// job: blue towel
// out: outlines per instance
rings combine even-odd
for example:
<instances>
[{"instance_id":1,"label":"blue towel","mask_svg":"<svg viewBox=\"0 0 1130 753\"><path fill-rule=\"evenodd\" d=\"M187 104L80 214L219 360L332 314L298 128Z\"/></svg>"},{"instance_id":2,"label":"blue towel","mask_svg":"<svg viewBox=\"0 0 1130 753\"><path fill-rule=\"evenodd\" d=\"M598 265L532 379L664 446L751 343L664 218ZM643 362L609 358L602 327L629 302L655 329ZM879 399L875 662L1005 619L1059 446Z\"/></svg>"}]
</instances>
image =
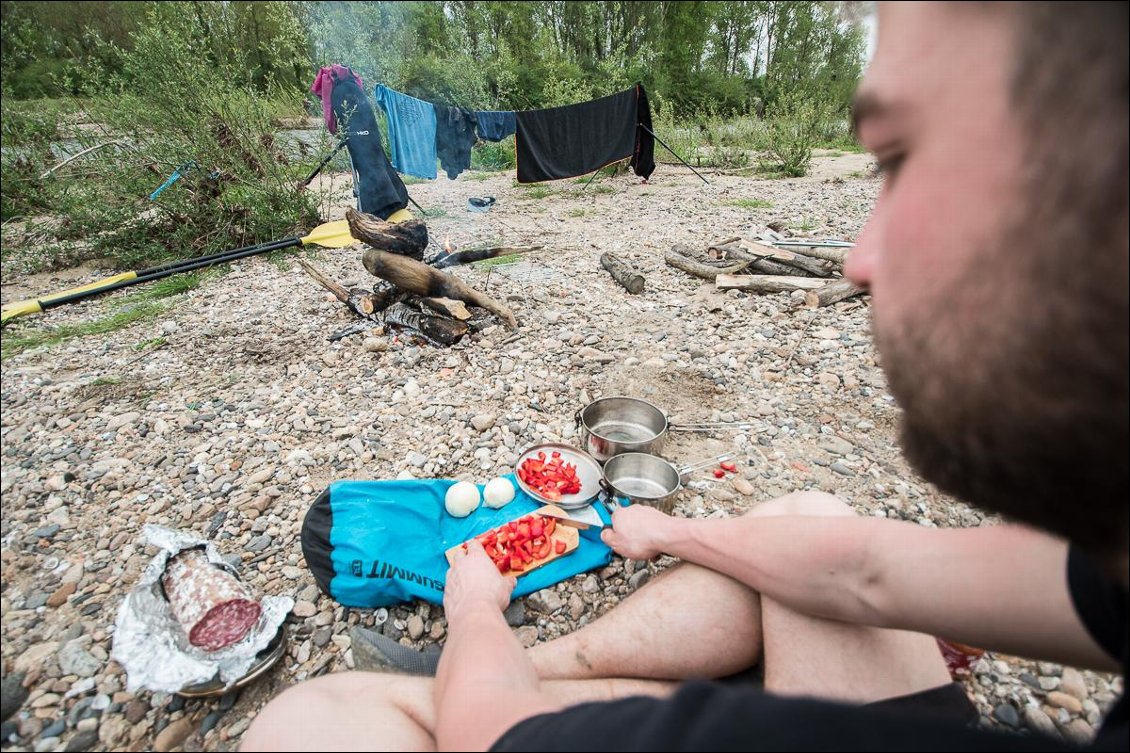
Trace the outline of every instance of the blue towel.
<instances>
[{"instance_id":1,"label":"blue towel","mask_svg":"<svg viewBox=\"0 0 1130 753\"><path fill-rule=\"evenodd\" d=\"M398 92L380 84L375 88L375 97L386 115L388 123L388 135L392 164L398 172L432 180L437 177L436 160L436 112L433 104Z\"/></svg>"},{"instance_id":2,"label":"blue towel","mask_svg":"<svg viewBox=\"0 0 1130 753\"><path fill-rule=\"evenodd\" d=\"M477 120L478 134L482 139L497 142L516 132L516 117L514 111L476 111L475 115Z\"/></svg>"},{"instance_id":3,"label":"blue towel","mask_svg":"<svg viewBox=\"0 0 1130 753\"><path fill-rule=\"evenodd\" d=\"M542 506L516 487L516 499L498 510L481 506L466 518L454 518L445 511L444 497L453 479L416 479L399 481L340 481L332 483L307 512L300 535L306 562L320 587L342 605L369 609L418 599L441 604L448 566L443 552L482 532L537 510ZM610 562L613 553L599 538L600 528L581 530L578 549L518 578L512 598L517 598ZM607 524L610 516L597 504L598 513ZM507 477L514 484L513 474Z\"/></svg>"}]
</instances>

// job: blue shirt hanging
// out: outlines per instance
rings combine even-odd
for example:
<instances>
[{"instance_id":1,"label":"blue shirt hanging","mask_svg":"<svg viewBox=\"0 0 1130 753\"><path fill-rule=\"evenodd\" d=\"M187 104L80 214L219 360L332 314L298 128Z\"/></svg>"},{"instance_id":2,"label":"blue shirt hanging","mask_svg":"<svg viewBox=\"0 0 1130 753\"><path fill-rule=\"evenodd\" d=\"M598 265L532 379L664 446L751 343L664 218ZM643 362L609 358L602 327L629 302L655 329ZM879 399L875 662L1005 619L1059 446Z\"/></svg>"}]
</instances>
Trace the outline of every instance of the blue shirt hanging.
<instances>
[{"instance_id":1,"label":"blue shirt hanging","mask_svg":"<svg viewBox=\"0 0 1130 753\"><path fill-rule=\"evenodd\" d=\"M398 172L422 178L433 179L437 178L436 123L436 112L433 104L401 93L380 84L375 88L375 97L386 115L388 123L388 136L392 163Z\"/></svg>"}]
</instances>

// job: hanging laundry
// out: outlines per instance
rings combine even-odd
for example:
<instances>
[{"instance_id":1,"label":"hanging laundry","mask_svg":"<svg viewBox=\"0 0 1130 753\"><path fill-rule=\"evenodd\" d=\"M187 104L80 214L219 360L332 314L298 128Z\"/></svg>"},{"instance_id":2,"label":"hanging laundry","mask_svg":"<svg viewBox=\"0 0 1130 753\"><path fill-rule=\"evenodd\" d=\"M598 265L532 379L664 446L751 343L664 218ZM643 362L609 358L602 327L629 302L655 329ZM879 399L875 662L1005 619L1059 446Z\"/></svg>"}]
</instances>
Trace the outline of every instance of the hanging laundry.
<instances>
[{"instance_id":1,"label":"hanging laundry","mask_svg":"<svg viewBox=\"0 0 1130 753\"><path fill-rule=\"evenodd\" d=\"M514 111L476 111L474 115L477 123L479 137L484 140L497 142L516 132L516 117Z\"/></svg>"},{"instance_id":2,"label":"hanging laundry","mask_svg":"<svg viewBox=\"0 0 1130 753\"><path fill-rule=\"evenodd\" d=\"M476 138L475 129L476 122L474 113L465 108L436 105L436 149L441 165L450 179L454 179L464 170L469 169L471 150Z\"/></svg>"},{"instance_id":3,"label":"hanging laundry","mask_svg":"<svg viewBox=\"0 0 1130 753\"><path fill-rule=\"evenodd\" d=\"M316 94L322 100L324 120L329 131L336 134L337 127L332 105L332 94L335 77L339 80L343 79L347 76L353 76L358 86L362 86L362 79L347 67L339 64L320 68L310 88L311 92Z\"/></svg>"},{"instance_id":4,"label":"hanging laundry","mask_svg":"<svg viewBox=\"0 0 1130 753\"><path fill-rule=\"evenodd\" d=\"M332 101L333 113L337 120L347 125L346 143L353 169L354 181L354 193L358 200L358 210L387 219L395 212L406 207L408 202L407 189L389 161L382 146L379 128L373 108L357 78L348 68L348 75L341 76L331 73L333 77Z\"/></svg>"},{"instance_id":5,"label":"hanging laundry","mask_svg":"<svg viewBox=\"0 0 1130 753\"><path fill-rule=\"evenodd\" d=\"M591 172L613 163L630 158L636 174L646 179L654 170L654 144L649 107L642 85L637 84L629 90L587 102L547 109L517 112L516 154L518 183L527 183L574 177Z\"/></svg>"},{"instance_id":6,"label":"hanging laundry","mask_svg":"<svg viewBox=\"0 0 1130 753\"><path fill-rule=\"evenodd\" d=\"M392 164L399 172L422 178L434 179L437 175L436 164L437 157L436 144L436 110L433 104L396 91L380 83L375 89L375 98L387 116L389 146Z\"/></svg>"}]
</instances>

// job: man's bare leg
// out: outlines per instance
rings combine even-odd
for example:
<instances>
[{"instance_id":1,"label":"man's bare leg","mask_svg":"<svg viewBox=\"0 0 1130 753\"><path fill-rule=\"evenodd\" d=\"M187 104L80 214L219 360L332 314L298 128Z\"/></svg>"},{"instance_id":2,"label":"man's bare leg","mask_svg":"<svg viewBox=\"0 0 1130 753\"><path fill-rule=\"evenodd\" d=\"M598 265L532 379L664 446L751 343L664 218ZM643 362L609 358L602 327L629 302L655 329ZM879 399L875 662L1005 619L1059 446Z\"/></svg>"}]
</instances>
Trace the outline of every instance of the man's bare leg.
<instances>
[{"instance_id":1,"label":"man's bare leg","mask_svg":"<svg viewBox=\"0 0 1130 753\"><path fill-rule=\"evenodd\" d=\"M724 575L687 563L669 571L595 621L566 636L531 648L529 654L541 678L639 677L661 679L715 678L735 673L753 665L764 656L766 688L784 694L809 695L852 702L867 702L911 693L949 683L950 676L933 637L920 634L850 625L800 614L770 600ZM776 499L753 508L749 515L854 516L854 510L830 495L803 493Z\"/></svg>"},{"instance_id":2,"label":"man's bare leg","mask_svg":"<svg viewBox=\"0 0 1130 753\"><path fill-rule=\"evenodd\" d=\"M329 675L294 686L272 701L262 710L244 736L241 745L243 751L274 750L296 751L355 750L382 751L434 751L435 710L432 678L362 672L348 672ZM608 700L634 695L665 696L674 690L674 684L643 680L605 679L576 681L549 681L542 684L542 689L563 707L589 701Z\"/></svg>"},{"instance_id":3,"label":"man's bare leg","mask_svg":"<svg viewBox=\"0 0 1130 753\"><path fill-rule=\"evenodd\" d=\"M583 679L607 677L633 677L670 680L715 678L735 673L754 665L761 655L761 615L758 595L746 586L718 572L685 562L662 573L608 612L578 630L554 640L534 646L527 652L542 679Z\"/></svg>"}]
</instances>

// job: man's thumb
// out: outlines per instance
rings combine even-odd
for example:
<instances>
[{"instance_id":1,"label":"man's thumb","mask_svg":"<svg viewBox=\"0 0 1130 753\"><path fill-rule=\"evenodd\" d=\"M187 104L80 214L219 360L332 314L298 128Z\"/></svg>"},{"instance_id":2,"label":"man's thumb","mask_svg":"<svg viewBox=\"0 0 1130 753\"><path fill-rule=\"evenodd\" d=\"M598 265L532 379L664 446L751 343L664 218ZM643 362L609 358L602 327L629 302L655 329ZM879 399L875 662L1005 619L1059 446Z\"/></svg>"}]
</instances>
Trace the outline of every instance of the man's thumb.
<instances>
[{"instance_id":1,"label":"man's thumb","mask_svg":"<svg viewBox=\"0 0 1130 753\"><path fill-rule=\"evenodd\" d=\"M600 535L603 543L612 548L615 548L616 534L614 530L610 528L604 528Z\"/></svg>"}]
</instances>

